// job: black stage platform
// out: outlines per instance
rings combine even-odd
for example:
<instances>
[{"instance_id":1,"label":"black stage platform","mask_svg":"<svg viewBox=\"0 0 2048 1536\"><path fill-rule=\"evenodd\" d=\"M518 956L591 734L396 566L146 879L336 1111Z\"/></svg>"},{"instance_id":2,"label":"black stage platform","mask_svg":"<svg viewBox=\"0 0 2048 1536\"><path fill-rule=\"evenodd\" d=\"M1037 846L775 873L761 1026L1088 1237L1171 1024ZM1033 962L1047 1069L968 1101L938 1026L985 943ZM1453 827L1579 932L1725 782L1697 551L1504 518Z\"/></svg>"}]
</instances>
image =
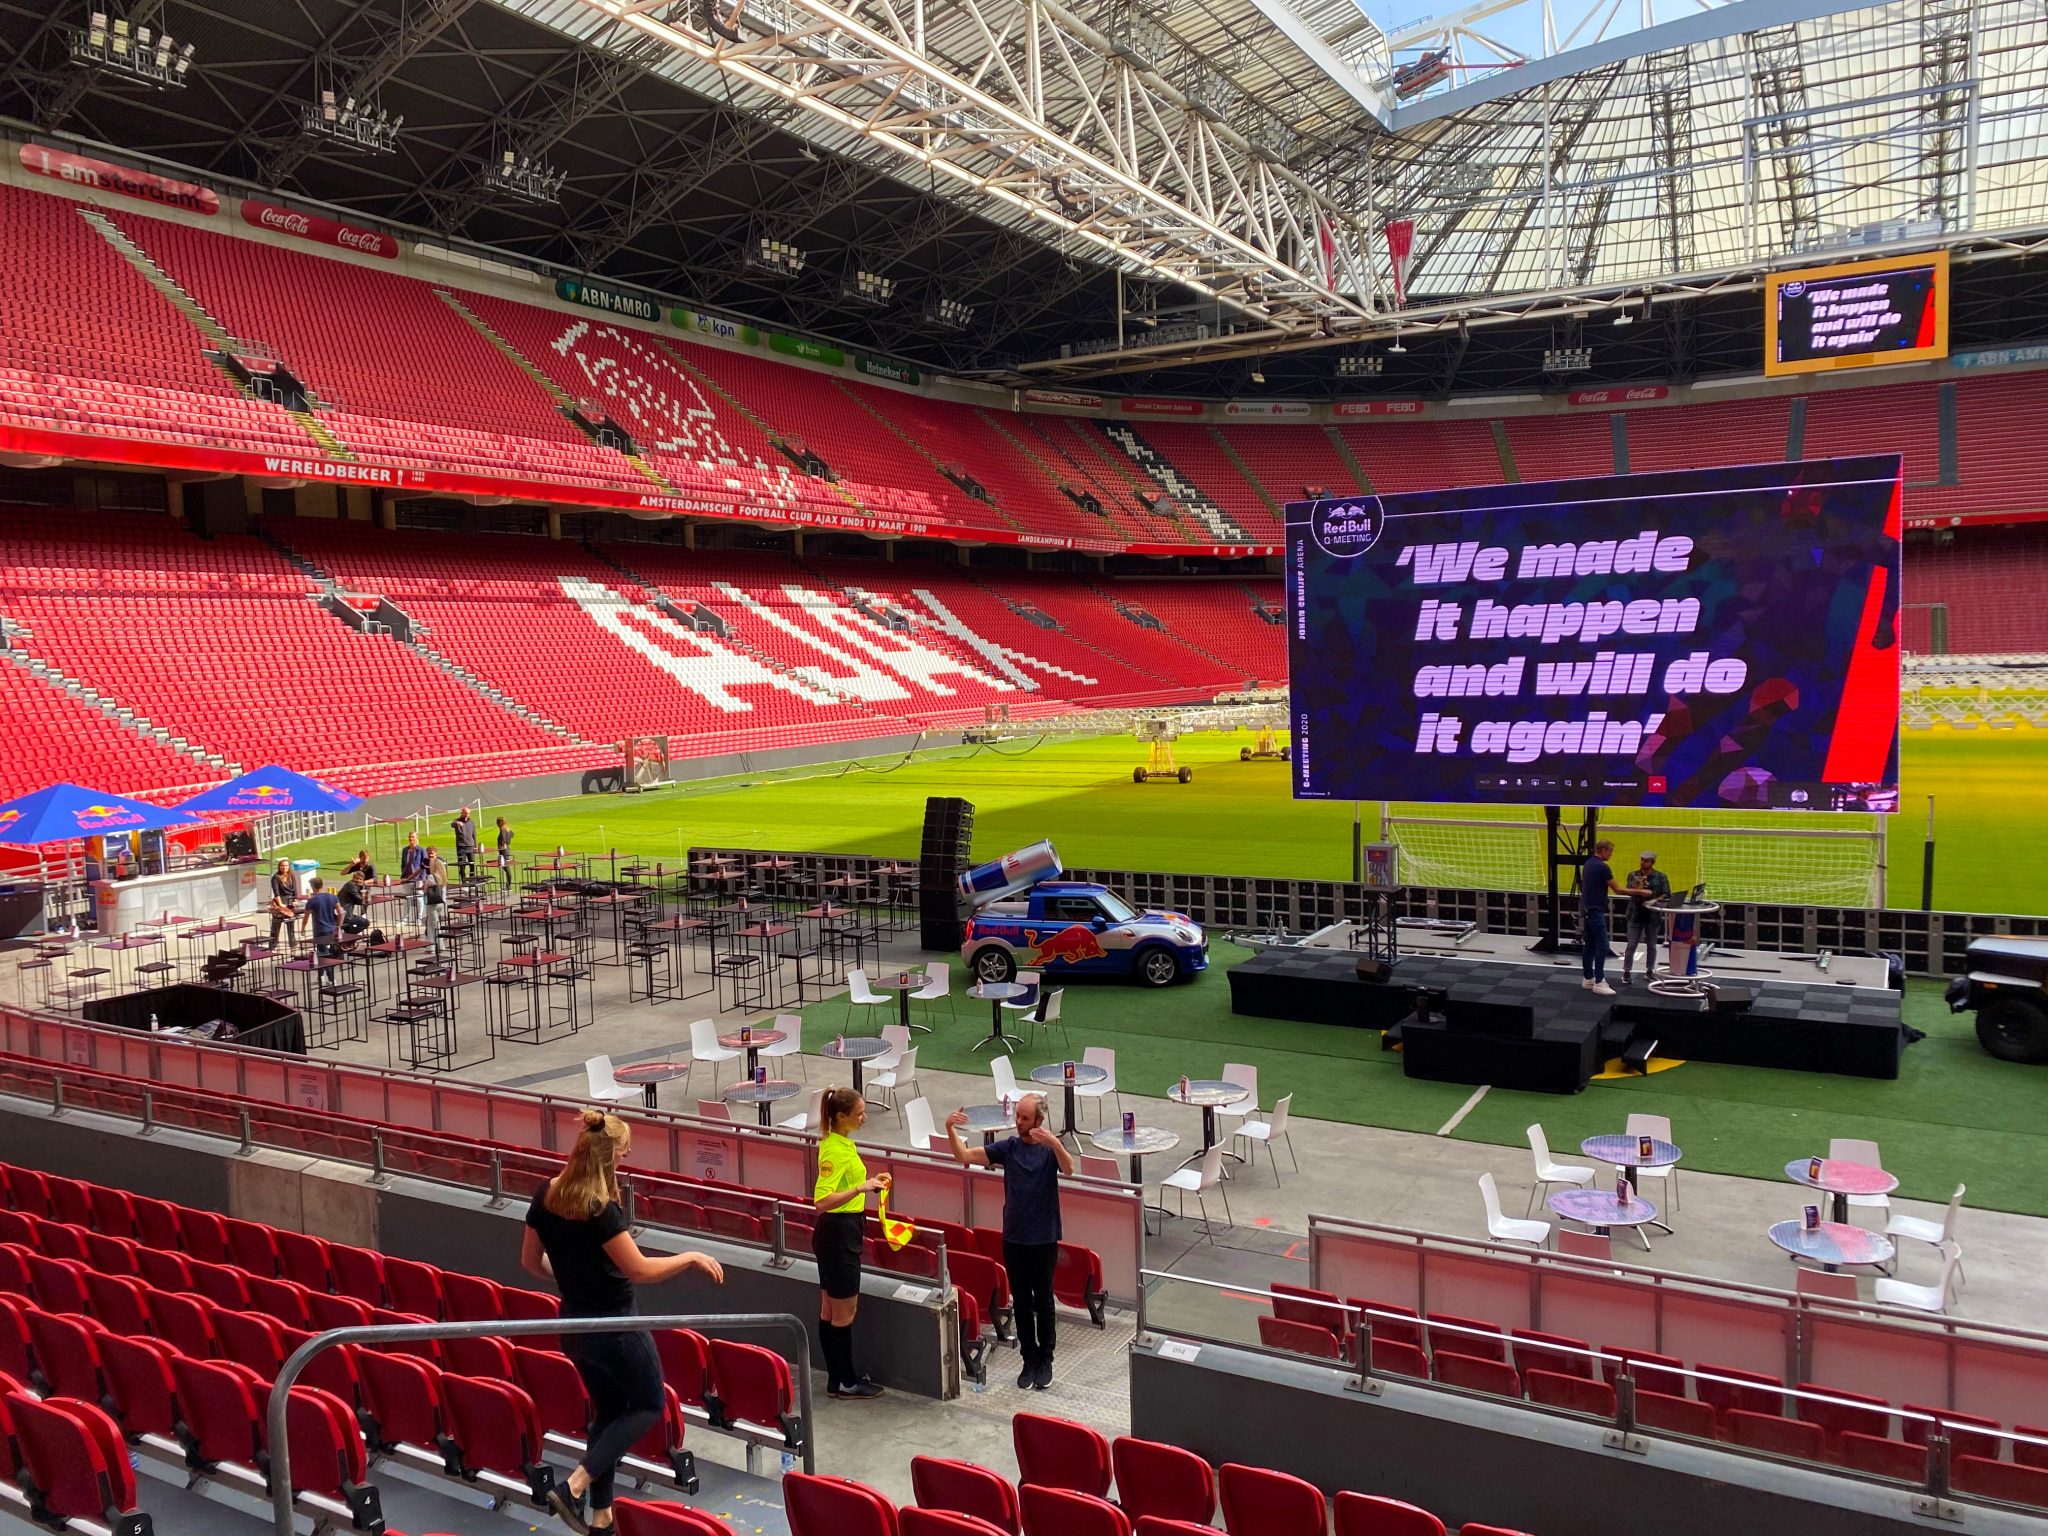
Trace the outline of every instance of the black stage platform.
<instances>
[{"instance_id":1,"label":"black stage platform","mask_svg":"<svg viewBox=\"0 0 2048 1536\"><path fill-rule=\"evenodd\" d=\"M1260 951L1228 972L1236 1015L1379 1029L1403 1024L1405 1068L1410 1076L1549 1091L1576 1092L1607 1058L1655 1039L1658 1056L1885 1079L1896 1079L1905 1042L1898 992L1876 987L1763 979L1743 986L1754 998L1747 1010L1709 1012L1701 1002L1655 995L1640 983L1607 999L1583 990L1577 958L1531 956L1525 961L1405 953L1384 982L1360 980L1356 955L1341 949L1276 947ZM1414 1021L1414 994L1418 989L1443 994L1432 1024Z\"/></svg>"},{"instance_id":2,"label":"black stage platform","mask_svg":"<svg viewBox=\"0 0 2048 1536\"><path fill-rule=\"evenodd\" d=\"M301 1014L296 1008L259 996L197 983L187 983L102 997L85 1004L81 1012L91 1022L147 1031L153 1014L164 1031L202 1030L224 1021L233 1032L223 1037L234 1044L304 1055L306 1050Z\"/></svg>"}]
</instances>

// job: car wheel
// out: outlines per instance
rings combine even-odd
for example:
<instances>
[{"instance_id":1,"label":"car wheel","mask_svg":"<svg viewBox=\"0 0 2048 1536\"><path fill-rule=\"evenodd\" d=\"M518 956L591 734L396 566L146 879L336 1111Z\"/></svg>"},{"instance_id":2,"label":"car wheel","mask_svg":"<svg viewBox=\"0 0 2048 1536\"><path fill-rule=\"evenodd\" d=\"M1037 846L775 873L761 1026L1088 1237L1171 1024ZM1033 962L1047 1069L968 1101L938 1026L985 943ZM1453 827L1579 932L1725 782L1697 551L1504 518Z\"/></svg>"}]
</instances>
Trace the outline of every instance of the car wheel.
<instances>
[{"instance_id":1,"label":"car wheel","mask_svg":"<svg viewBox=\"0 0 2048 1536\"><path fill-rule=\"evenodd\" d=\"M991 946L978 952L971 963L978 983L1007 983L1014 979L1017 969L1014 956L1007 950L998 946Z\"/></svg>"},{"instance_id":2,"label":"car wheel","mask_svg":"<svg viewBox=\"0 0 2048 1536\"><path fill-rule=\"evenodd\" d=\"M1179 974L1179 965L1171 951L1155 944L1141 952L1136 961L1134 972L1140 982L1149 987L1163 987L1175 981Z\"/></svg>"},{"instance_id":3,"label":"car wheel","mask_svg":"<svg viewBox=\"0 0 2048 1536\"><path fill-rule=\"evenodd\" d=\"M1977 1015L1976 1030L1980 1043L1987 1052L2002 1060L2024 1063L2048 1062L2048 1011L2039 1003L2023 997L2007 997L1980 1008Z\"/></svg>"}]
</instances>

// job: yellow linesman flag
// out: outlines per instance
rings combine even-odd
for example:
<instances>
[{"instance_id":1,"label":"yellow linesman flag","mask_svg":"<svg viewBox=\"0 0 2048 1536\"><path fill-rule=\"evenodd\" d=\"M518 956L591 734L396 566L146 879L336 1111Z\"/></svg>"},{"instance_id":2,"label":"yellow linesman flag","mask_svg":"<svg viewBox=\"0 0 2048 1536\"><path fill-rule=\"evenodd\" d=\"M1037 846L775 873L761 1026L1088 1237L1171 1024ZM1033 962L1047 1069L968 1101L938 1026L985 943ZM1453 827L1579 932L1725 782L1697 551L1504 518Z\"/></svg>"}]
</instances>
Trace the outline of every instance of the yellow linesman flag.
<instances>
[{"instance_id":1,"label":"yellow linesman flag","mask_svg":"<svg viewBox=\"0 0 2048 1536\"><path fill-rule=\"evenodd\" d=\"M914 1223L899 1219L892 1220L888 1213L888 1191L885 1187L879 1194L878 1217L885 1240L892 1251L900 1250L912 1241L916 1231Z\"/></svg>"}]
</instances>

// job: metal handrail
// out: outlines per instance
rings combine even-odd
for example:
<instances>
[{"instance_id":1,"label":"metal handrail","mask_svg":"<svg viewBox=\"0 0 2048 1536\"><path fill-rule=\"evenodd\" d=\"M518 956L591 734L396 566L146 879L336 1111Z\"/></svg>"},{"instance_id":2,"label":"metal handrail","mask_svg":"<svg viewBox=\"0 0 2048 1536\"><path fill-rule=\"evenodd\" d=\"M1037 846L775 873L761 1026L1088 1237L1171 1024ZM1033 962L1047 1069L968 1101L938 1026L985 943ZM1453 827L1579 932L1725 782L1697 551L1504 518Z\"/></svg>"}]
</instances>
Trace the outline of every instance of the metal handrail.
<instances>
[{"instance_id":1,"label":"metal handrail","mask_svg":"<svg viewBox=\"0 0 2048 1536\"><path fill-rule=\"evenodd\" d=\"M775 1330L787 1333L798 1342L795 1371L804 1430L800 1452L805 1473L815 1471L813 1392L809 1367L810 1337L802 1321L790 1313L736 1313L544 1319L347 1327L323 1332L306 1341L286 1360L271 1389L266 1421L275 1536L294 1536L293 1505L288 1427L289 1392L312 1358L325 1349L342 1344L378 1344L452 1338L550 1336L603 1333L648 1333L669 1327L717 1331Z\"/></svg>"}]
</instances>

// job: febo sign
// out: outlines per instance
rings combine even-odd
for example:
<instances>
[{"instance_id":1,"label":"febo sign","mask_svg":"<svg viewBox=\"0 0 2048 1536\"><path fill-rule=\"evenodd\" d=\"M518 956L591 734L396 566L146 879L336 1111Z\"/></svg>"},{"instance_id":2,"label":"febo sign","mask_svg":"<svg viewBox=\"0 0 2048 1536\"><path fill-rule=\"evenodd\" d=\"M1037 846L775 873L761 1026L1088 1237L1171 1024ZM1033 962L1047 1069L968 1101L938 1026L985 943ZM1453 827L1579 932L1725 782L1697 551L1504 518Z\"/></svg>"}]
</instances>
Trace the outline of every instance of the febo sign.
<instances>
[{"instance_id":1,"label":"febo sign","mask_svg":"<svg viewBox=\"0 0 2048 1536\"><path fill-rule=\"evenodd\" d=\"M397 259L400 244L394 237L380 232L356 227L320 215L303 212L260 200L246 199L240 204L242 220L254 227L385 259Z\"/></svg>"},{"instance_id":2,"label":"febo sign","mask_svg":"<svg viewBox=\"0 0 2048 1536\"><path fill-rule=\"evenodd\" d=\"M113 193L163 207L210 215L219 211L219 197L209 188L37 145L25 144L19 148L19 161L25 170L84 188Z\"/></svg>"},{"instance_id":3,"label":"febo sign","mask_svg":"<svg viewBox=\"0 0 2048 1536\"><path fill-rule=\"evenodd\" d=\"M1424 412L1424 402L1417 400L1384 399L1380 400L1336 402L1331 409L1334 416L1344 418L1378 416L1421 416Z\"/></svg>"}]
</instances>

